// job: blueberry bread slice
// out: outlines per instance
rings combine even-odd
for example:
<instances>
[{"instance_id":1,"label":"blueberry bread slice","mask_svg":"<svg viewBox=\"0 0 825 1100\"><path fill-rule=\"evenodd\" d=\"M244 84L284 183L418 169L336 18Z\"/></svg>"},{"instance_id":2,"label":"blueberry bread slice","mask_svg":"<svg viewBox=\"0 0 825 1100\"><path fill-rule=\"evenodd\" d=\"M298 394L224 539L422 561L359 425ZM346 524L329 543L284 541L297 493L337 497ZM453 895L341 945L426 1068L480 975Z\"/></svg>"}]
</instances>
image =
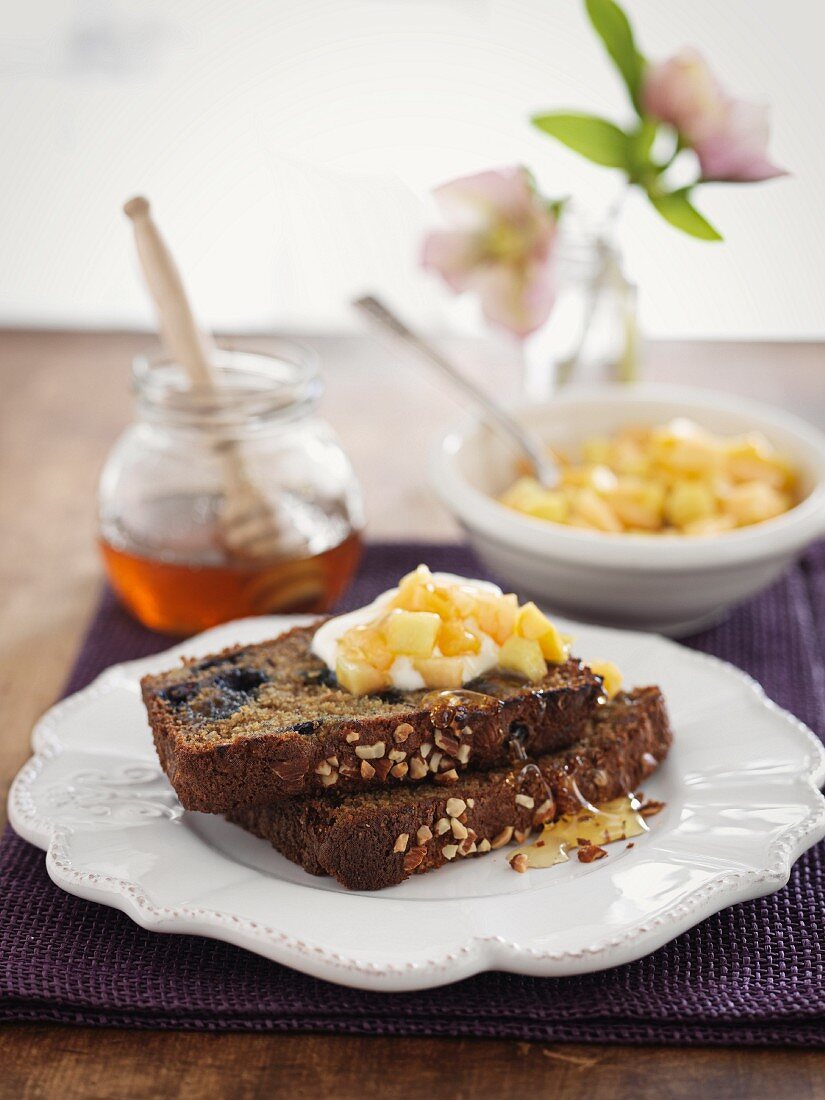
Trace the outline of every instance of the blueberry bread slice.
<instances>
[{"instance_id":1,"label":"blueberry bread slice","mask_svg":"<svg viewBox=\"0 0 825 1100\"><path fill-rule=\"evenodd\" d=\"M601 679L575 658L549 667L545 678L532 684L490 672L453 695L452 703L425 690L356 696L342 689L324 664L310 650L314 627L299 627L270 642L234 648L143 679L142 692L160 761L185 808L216 813L318 791L327 794L372 789L391 789L431 780L447 789L467 771L490 769L508 762L507 743L513 729L518 730L528 753L535 755L562 749L575 741L601 694Z\"/></svg>"},{"instance_id":2,"label":"blueberry bread slice","mask_svg":"<svg viewBox=\"0 0 825 1100\"><path fill-rule=\"evenodd\" d=\"M376 890L400 883L409 876L438 868L447 863L502 847L512 839L523 840L531 830L581 806L575 792L593 804L605 803L635 790L666 757L672 738L665 702L657 687L648 687L621 696L599 708L575 745L565 750L536 758L537 769L518 764L488 772L467 773L448 789L431 781L390 791L373 791L343 796L337 793L282 801L268 806L237 808L227 818L272 844L278 851L313 875L330 875L352 890Z\"/></svg>"}]
</instances>

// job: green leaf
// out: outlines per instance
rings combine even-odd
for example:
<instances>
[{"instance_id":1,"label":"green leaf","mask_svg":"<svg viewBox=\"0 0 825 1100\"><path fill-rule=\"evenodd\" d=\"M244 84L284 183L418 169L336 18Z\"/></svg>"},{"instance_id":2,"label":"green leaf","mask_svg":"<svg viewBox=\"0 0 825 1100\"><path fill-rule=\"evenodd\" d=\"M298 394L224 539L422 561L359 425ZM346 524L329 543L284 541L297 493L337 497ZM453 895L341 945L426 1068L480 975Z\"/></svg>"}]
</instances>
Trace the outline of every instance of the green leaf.
<instances>
[{"instance_id":1,"label":"green leaf","mask_svg":"<svg viewBox=\"0 0 825 1100\"><path fill-rule=\"evenodd\" d=\"M585 0L585 6L591 23L603 42L609 55L620 72L635 107L641 113L640 98L642 77L645 63L644 59L637 49L629 20L620 6L613 0Z\"/></svg>"},{"instance_id":2,"label":"green leaf","mask_svg":"<svg viewBox=\"0 0 825 1100\"><path fill-rule=\"evenodd\" d=\"M696 238L709 241L719 241L723 239L721 235L696 209L690 201L690 188L685 188L670 193L649 195L651 203L663 218L676 228Z\"/></svg>"},{"instance_id":3,"label":"green leaf","mask_svg":"<svg viewBox=\"0 0 825 1100\"><path fill-rule=\"evenodd\" d=\"M603 166L627 169L630 163L631 149L631 139L626 133L609 121L590 115L574 113L555 113L535 116L530 120L537 128L554 137L571 149L592 161Z\"/></svg>"}]
</instances>

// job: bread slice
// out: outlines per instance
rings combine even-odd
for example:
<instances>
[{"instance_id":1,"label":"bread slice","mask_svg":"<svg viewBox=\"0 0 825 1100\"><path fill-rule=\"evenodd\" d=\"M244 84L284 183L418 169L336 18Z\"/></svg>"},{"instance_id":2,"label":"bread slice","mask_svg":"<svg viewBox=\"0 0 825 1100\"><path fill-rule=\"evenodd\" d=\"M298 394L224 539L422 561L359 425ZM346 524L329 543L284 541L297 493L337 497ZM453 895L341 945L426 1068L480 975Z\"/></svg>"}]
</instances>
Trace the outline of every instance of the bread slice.
<instances>
[{"instance_id":1,"label":"bread slice","mask_svg":"<svg viewBox=\"0 0 825 1100\"><path fill-rule=\"evenodd\" d=\"M537 758L538 769L519 763L487 773L467 773L448 790L432 782L392 791L366 792L345 797L338 794L288 800L262 807L237 808L227 818L270 843L284 855L314 875L330 875L352 890L376 890L399 883L414 873L428 872L455 858L483 853L525 835L538 825L581 807L575 791L592 803L604 803L632 791L653 772L667 754L672 737L664 700L657 687L642 688L599 707L580 740L571 749Z\"/></svg>"},{"instance_id":2,"label":"bread slice","mask_svg":"<svg viewBox=\"0 0 825 1100\"><path fill-rule=\"evenodd\" d=\"M400 786L429 778L448 786L466 769L487 769L505 764L511 728L518 728L527 752L535 755L572 745L601 693L601 680L576 660L550 667L544 681L528 685L493 673L466 686L476 694L463 696L462 705L449 707L425 691L356 697L338 687L334 677L309 648L315 627L302 627L264 644L234 648L142 680L142 690L160 761L185 808L208 812L224 812L238 805L254 805L318 790L329 792Z\"/></svg>"}]
</instances>

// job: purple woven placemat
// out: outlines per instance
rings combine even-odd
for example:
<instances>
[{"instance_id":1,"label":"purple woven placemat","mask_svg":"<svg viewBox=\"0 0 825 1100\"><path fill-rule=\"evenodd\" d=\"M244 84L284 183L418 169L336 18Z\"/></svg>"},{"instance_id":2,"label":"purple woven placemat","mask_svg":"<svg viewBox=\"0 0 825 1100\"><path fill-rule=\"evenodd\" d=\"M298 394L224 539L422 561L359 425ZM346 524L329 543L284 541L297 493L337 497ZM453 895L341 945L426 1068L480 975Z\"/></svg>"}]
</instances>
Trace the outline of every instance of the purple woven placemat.
<instances>
[{"instance_id":1,"label":"purple woven placemat","mask_svg":"<svg viewBox=\"0 0 825 1100\"><path fill-rule=\"evenodd\" d=\"M825 1047L825 843L810 851L796 864L787 887L774 895L727 909L640 962L597 974L565 979L536 979L501 973L484 974L438 990L404 994L369 993L333 986L214 940L146 932L117 911L63 894L47 878L42 853L8 830L0 843L0 1020L65 1022L88 1025L208 1030L319 1031L354 1034L466 1036L552 1041L780 1044ZM825 736L825 544L820 545L771 589L689 644L730 660L758 678L770 696ZM158 652L170 640L144 630L127 617L108 594L103 597L66 689L77 690L110 663ZM484 574L468 550L453 545L371 545L346 606L361 605L423 559L437 568L473 575Z\"/></svg>"}]
</instances>

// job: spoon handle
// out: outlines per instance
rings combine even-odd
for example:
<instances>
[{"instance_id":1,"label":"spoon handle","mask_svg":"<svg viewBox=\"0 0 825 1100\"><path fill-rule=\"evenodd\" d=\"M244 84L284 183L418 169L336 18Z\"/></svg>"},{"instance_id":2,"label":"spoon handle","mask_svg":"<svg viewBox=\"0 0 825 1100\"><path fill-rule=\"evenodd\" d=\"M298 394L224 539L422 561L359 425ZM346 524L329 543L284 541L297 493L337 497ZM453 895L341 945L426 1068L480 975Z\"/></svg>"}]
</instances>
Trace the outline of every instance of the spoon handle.
<instances>
[{"instance_id":1,"label":"spoon handle","mask_svg":"<svg viewBox=\"0 0 825 1100\"><path fill-rule=\"evenodd\" d=\"M546 455L540 443L536 440L512 417L497 403L471 381L437 348L428 340L409 329L405 323L374 296L365 296L352 303L356 309L411 348L421 357L426 359L448 377L453 384L484 409L487 418L498 426L530 462L540 483L547 488L553 488L558 482L558 473L555 466Z\"/></svg>"},{"instance_id":2,"label":"spoon handle","mask_svg":"<svg viewBox=\"0 0 825 1100\"><path fill-rule=\"evenodd\" d=\"M192 384L211 388L215 383L209 360L210 342L198 327L177 266L152 216L149 202L141 195L128 200L123 210L133 223L136 245L145 280L156 308L164 344L172 359L183 366Z\"/></svg>"}]
</instances>

